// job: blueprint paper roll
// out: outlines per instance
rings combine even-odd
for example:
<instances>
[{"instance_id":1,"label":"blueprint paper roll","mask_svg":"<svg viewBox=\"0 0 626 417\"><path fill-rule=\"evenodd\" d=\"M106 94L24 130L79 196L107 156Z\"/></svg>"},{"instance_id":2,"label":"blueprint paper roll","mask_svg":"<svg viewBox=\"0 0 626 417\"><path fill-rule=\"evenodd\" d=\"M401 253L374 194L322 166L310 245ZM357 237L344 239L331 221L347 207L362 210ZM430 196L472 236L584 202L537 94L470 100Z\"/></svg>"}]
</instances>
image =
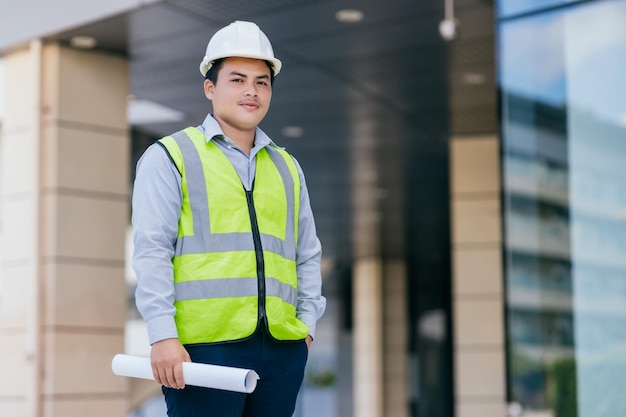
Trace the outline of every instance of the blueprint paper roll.
<instances>
[{"instance_id":1,"label":"blueprint paper roll","mask_svg":"<svg viewBox=\"0 0 626 417\"><path fill-rule=\"evenodd\" d=\"M214 365L189 362L183 362L183 374L186 385L191 385L209 388L248 393L253 392L256 387L259 376L254 370ZM150 358L144 357L121 354L116 354L112 361L112 369L114 374L122 376L154 380Z\"/></svg>"}]
</instances>

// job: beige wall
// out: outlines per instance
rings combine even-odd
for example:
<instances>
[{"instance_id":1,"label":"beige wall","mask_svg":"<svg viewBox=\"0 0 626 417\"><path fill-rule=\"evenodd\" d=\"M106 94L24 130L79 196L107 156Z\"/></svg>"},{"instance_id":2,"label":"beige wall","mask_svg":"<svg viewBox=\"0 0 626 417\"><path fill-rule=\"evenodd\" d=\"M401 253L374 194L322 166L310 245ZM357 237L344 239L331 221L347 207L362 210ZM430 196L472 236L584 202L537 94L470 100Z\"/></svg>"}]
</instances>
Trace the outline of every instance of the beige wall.
<instances>
[{"instance_id":1,"label":"beige wall","mask_svg":"<svg viewBox=\"0 0 626 417\"><path fill-rule=\"evenodd\" d=\"M354 304L353 319L354 326L353 341L353 355L354 417L408 417L408 386L409 380L408 369L406 277L406 268L403 260L387 260L383 262L377 258L362 258L354 265L353 286L353 300Z\"/></svg>"},{"instance_id":2,"label":"beige wall","mask_svg":"<svg viewBox=\"0 0 626 417\"><path fill-rule=\"evenodd\" d=\"M354 416L365 417L382 417L383 407L383 375L382 304L382 265L379 258L360 258L354 266L353 279L353 379L354 394L353 398L354 410Z\"/></svg>"},{"instance_id":3,"label":"beige wall","mask_svg":"<svg viewBox=\"0 0 626 417\"><path fill-rule=\"evenodd\" d=\"M456 137L451 143L451 184L453 268L453 309L456 417L501 417L505 415L504 333L501 249L500 181L498 138L494 136Z\"/></svg>"},{"instance_id":4,"label":"beige wall","mask_svg":"<svg viewBox=\"0 0 626 417\"><path fill-rule=\"evenodd\" d=\"M383 379L384 417L408 417L409 407L408 408L409 396L408 329L407 285L406 266L403 260L387 261L383 264L383 279L382 283L383 309L382 321L383 325Z\"/></svg>"},{"instance_id":5,"label":"beige wall","mask_svg":"<svg viewBox=\"0 0 626 417\"><path fill-rule=\"evenodd\" d=\"M123 350L126 303L124 276L124 240L128 219L129 137L126 119L127 67L125 58L73 49L32 41L28 47L5 56L7 110L0 143L0 283L2 287L0 305L0 416L124 416L127 408L126 381L111 374L110 362L113 355Z\"/></svg>"}]
</instances>

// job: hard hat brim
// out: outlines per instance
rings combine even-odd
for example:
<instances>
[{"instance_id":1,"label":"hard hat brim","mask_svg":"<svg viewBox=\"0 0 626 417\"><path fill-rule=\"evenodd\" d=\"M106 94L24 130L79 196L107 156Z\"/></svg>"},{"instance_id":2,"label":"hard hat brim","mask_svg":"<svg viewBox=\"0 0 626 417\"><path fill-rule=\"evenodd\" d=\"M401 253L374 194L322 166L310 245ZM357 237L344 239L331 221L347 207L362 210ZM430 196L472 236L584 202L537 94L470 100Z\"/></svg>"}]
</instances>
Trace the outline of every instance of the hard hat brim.
<instances>
[{"instance_id":1,"label":"hard hat brim","mask_svg":"<svg viewBox=\"0 0 626 417\"><path fill-rule=\"evenodd\" d=\"M268 58L268 57L255 54L237 54L235 55L225 54L211 57L205 56L201 63L199 68L202 75L206 77L206 74L211 67L213 62L219 59L227 58L232 57L239 57L246 58L257 59L270 62L272 66L274 72L274 76L278 75L282 67L282 63L279 59L275 58Z\"/></svg>"}]
</instances>

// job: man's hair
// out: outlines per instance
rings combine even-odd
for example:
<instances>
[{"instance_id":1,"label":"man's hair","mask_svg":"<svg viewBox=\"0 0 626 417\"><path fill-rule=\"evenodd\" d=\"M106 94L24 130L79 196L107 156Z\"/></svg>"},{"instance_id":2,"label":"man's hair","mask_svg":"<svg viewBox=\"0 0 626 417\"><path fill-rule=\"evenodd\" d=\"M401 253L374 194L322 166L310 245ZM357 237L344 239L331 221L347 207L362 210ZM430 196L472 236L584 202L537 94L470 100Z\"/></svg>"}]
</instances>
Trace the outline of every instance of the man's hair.
<instances>
[{"instance_id":1,"label":"man's hair","mask_svg":"<svg viewBox=\"0 0 626 417\"><path fill-rule=\"evenodd\" d=\"M226 58L221 58L212 62L212 64L210 68L205 75L205 79L210 80L213 84L217 84L218 72L223 67L223 63ZM264 60L268 67L270 71L270 84L273 85L275 76L273 68L270 62L266 60Z\"/></svg>"}]
</instances>

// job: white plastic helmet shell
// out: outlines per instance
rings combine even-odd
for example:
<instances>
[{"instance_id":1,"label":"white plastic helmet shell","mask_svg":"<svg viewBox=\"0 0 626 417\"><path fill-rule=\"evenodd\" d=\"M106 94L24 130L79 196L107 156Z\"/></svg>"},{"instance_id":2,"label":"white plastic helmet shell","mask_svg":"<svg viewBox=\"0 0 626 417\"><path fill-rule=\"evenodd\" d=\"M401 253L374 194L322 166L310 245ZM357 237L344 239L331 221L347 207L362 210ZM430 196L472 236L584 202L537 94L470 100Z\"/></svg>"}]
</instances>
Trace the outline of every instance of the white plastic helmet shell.
<instances>
[{"instance_id":1,"label":"white plastic helmet shell","mask_svg":"<svg viewBox=\"0 0 626 417\"><path fill-rule=\"evenodd\" d=\"M210 40L207 46L205 55L200 65L200 71L204 77L215 60L228 57L241 57L259 59L269 61L272 65L275 76L280 72L282 65L281 61L274 57L273 49L268 38L257 25L251 22L241 21L236 21L216 32Z\"/></svg>"}]
</instances>

